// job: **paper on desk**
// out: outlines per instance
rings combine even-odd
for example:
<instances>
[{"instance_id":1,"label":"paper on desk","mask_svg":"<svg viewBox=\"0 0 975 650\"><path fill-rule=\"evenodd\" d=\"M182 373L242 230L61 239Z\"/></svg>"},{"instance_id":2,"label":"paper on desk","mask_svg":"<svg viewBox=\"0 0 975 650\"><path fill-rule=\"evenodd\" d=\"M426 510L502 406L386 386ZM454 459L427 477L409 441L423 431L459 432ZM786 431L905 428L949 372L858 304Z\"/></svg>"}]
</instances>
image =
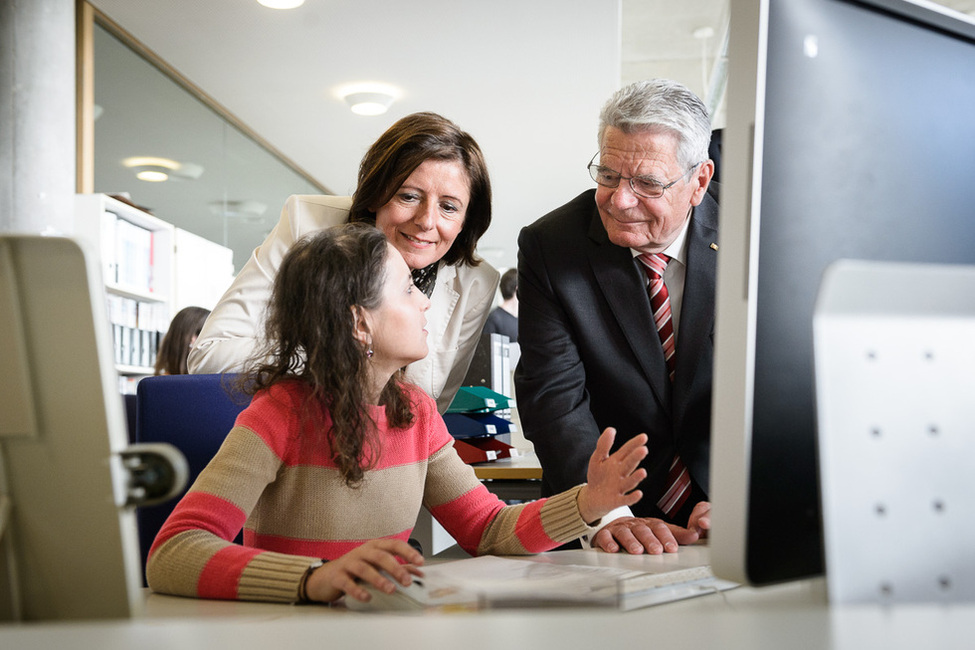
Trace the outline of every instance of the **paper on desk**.
<instances>
[{"instance_id":1,"label":"paper on desk","mask_svg":"<svg viewBox=\"0 0 975 650\"><path fill-rule=\"evenodd\" d=\"M520 606L533 606L578 605L617 607L619 593L618 580L632 571L600 567L566 566L493 556L484 556L424 566L425 582L430 605L446 602L448 591L455 602L475 603L480 608L494 608Z\"/></svg>"},{"instance_id":2,"label":"paper on desk","mask_svg":"<svg viewBox=\"0 0 975 650\"><path fill-rule=\"evenodd\" d=\"M353 603L356 609L385 610L395 609L404 610L437 609L458 610L498 609L512 607L551 607L564 606L609 607L627 610L684 599L734 587L733 583L716 579L707 565L681 566L666 562L664 570L658 571L622 566L565 563L491 556L473 558L425 565L423 578L411 588L397 591L391 598L380 593L368 604Z\"/></svg>"}]
</instances>

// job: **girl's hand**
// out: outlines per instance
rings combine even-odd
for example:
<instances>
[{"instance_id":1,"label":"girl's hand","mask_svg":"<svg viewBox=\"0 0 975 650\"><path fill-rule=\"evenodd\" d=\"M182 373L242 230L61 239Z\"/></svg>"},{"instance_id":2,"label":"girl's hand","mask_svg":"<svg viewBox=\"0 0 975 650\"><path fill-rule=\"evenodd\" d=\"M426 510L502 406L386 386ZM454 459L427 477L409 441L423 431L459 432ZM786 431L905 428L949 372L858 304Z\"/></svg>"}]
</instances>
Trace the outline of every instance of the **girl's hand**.
<instances>
[{"instance_id":1,"label":"girl's hand","mask_svg":"<svg viewBox=\"0 0 975 650\"><path fill-rule=\"evenodd\" d=\"M638 484L646 478L646 469L636 469L649 452L646 445L648 438L646 434L641 434L628 441L616 452L609 455L617 431L611 427L604 430L590 459L587 476L588 484L579 492L578 501L580 514L587 523L593 523L615 508L632 505L638 502L643 496L641 491L635 489Z\"/></svg>"},{"instance_id":2,"label":"girl's hand","mask_svg":"<svg viewBox=\"0 0 975 650\"><path fill-rule=\"evenodd\" d=\"M413 575L422 577L422 573L417 567L422 565L424 561L422 554L402 540L386 539L378 539L369 541L344 555L317 568L309 575L305 584L305 594L310 601L332 602L344 594L364 602L370 600L370 594L359 582L367 583L386 593L393 593L396 587L389 577L406 587L411 584Z\"/></svg>"}]
</instances>

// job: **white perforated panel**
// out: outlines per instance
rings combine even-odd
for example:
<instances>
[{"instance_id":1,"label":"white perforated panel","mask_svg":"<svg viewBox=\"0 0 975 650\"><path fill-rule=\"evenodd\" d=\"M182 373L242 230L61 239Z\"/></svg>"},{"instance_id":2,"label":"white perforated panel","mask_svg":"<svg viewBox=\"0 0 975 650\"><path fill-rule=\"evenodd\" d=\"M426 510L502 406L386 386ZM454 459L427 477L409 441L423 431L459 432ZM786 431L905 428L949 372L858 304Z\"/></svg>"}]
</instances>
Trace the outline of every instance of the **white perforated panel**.
<instances>
[{"instance_id":1,"label":"white perforated panel","mask_svg":"<svg viewBox=\"0 0 975 650\"><path fill-rule=\"evenodd\" d=\"M829 595L832 602L918 602L975 600L975 270L971 267L841 262L826 272L814 320L814 333L820 472Z\"/></svg>"}]
</instances>

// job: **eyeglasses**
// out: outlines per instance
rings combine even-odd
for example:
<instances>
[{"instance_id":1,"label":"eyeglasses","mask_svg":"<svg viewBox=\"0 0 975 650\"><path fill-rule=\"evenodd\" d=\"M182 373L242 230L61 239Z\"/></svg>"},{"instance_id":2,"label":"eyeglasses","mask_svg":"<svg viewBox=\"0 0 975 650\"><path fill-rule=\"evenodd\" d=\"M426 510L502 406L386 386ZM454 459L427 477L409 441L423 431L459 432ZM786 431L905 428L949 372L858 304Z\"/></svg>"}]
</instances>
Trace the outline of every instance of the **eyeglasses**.
<instances>
[{"instance_id":1,"label":"eyeglasses","mask_svg":"<svg viewBox=\"0 0 975 650\"><path fill-rule=\"evenodd\" d=\"M634 194L646 198L660 198L664 192L684 178L704 161L697 162L689 167L681 176L666 184L662 184L654 178L645 176L625 177L618 172L595 162L600 153L596 153L590 163L588 167L591 176L596 183L607 188L617 188L621 180L627 180Z\"/></svg>"}]
</instances>

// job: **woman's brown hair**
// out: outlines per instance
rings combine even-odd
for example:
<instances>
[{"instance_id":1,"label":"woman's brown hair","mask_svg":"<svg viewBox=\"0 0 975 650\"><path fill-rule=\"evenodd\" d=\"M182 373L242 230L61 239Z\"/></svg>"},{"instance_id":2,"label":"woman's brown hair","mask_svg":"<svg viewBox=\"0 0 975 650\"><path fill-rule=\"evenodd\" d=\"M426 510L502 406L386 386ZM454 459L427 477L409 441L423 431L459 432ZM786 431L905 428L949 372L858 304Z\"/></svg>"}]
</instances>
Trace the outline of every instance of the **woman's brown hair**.
<instances>
[{"instance_id":1,"label":"woman's brown hair","mask_svg":"<svg viewBox=\"0 0 975 650\"><path fill-rule=\"evenodd\" d=\"M470 182L470 200L461 232L443 258L444 263L477 266L480 262L475 253L477 242L491 224L491 189L487 166L480 148L472 137L448 119L432 112L419 112L401 118L382 134L366 153L360 164L357 187L351 208L350 222L364 221L375 225L377 209L387 203L415 169L426 160L453 160L462 163Z\"/></svg>"},{"instance_id":2,"label":"woman's brown hair","mask_svg":"<svg viewBox=\"0 0 975 650\"><path fill-rule=\"evenodd\" d=\"M174 316L166 333L163 337L158 350L154 371L156 375L165 374L171 375L182 374L188 374L187 357L192 342L199 334L210 311L202 307L190 306L182 309Z\"/></svg>"}]
</instances>

